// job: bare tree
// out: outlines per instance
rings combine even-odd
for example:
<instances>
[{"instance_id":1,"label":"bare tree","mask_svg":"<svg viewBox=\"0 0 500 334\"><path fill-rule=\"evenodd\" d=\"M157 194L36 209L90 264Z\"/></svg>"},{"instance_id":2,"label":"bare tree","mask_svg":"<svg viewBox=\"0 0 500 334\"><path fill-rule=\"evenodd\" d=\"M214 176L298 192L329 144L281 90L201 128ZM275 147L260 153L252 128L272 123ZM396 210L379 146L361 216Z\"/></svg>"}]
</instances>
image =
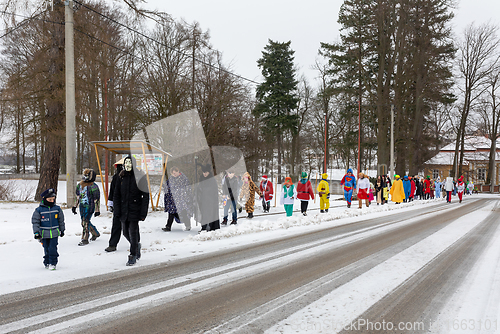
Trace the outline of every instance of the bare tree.
<instances>
[{"instance_id":1,"label":"bare tree","mask_svg":"<svg viewBox=\"0 0 500 334\"><path fill-rule=\"evenodd\" d=\"M463 96L463 104L461 112L461 120L458 129L452 174L456 176L462 174L462 167L464 155L464 144L466 125L470 111L487 87L488 76L495 67L498 61L498 48L500 41L497 35L498 27L488 23L476 27L474 23L465 28L463 41L459 44L458 57L460 78L462 82L459 87Z\"/></svg>"},{"instance_id":2,"label":"bare tree","mask_svg":"<svg viewBox=\"0 0 500 334\"><path fill-rule=\"evenodd\" d=\"M491 190L493 193L493 187L496 182L496 141L499 136L500 112L500 68L496 67L487 77L486 81L487 83L487 89L482 100L477 109L477 112L480 118L481 126L488 135L491 140L491 145L489 155L488 173L487 175L486 184L491 184Z\"/></svg>"}]
</instances>

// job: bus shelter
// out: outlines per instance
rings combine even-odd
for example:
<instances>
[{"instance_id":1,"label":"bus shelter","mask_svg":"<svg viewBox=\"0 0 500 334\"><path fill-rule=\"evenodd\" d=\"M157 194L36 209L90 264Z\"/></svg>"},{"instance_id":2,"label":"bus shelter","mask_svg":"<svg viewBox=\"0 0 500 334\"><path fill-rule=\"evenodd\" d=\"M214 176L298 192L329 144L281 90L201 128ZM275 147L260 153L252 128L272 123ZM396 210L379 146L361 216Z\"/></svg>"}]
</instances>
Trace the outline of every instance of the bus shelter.
<instances>
[{"instance_id":1,"label":"bus shelter","mask_svg":"<svg viewBox=\"0 0 500 334\"><path fill-rule=\"evenodd\" d=\"M133 140L129 141L94 141L90 143L94 145L95 150L104 194L106 206L108 205L107 183L105 187L105 179L103 177L98 148L103 149L106 153L111 152L118 155L123 155L127 154L134 155L142 155L144 158L144 164L151 204L153 211L157 209L160 198L161 192L165 177L165 171L167 164L168 158L171 154L142 140ZM162 175L160 185L160 190L157 197L156 204L154 204L153 195L151 189L150 175L146 158L146 154L154 154L162 156Z\"/></svg>"}]
</instances>

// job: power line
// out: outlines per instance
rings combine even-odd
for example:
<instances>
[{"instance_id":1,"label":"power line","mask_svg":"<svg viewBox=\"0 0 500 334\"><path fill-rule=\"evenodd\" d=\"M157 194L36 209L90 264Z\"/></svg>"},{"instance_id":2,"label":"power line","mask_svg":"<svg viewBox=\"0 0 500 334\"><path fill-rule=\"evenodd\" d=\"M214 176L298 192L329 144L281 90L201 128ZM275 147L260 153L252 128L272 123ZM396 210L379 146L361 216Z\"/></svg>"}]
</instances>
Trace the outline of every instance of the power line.
<instances>
[{"instance_id":1,"label":"power line","mask_svg":"<svg viewBox=\"0 0 500 334\"><path fill-rule=\"evenodd\" d=\"M81 6L101 16L102 17L107 19L114 23L119 25L147 39L167 48L175 52L177 52L184 56L194 58L194 60L206 66L211 67L215 69L249 82L259 85L260 83L229 71L225 69L211 64L190 55L180 50L171 47L159 41L136 30L107 16L107 15L103 14L88 6L76 0L72 0L77 3Z\"/></svg>"},{"instance_id":2,"label":"power line","mask_svg":"<svg viewBox=\"0 0 500 334\"><path fill-rule=\"evenodd\" d=\"M64 23L51 21L43 19L38 19L37 17L44 13L46 11L43 11L38 14L34 16L27 16L8 12L4 11L0 11L0 13L10 15L12 15L24 18L25 20L19 24L19 25L3 34L0 38L1 39L12 33L21 27L25 25L31 21L32 20L37 20L58 24L63 24L64 26Z\"/></svg>"},{"instance_id":3,"label":"power line","mask_svg":"<svg viewBox=\"0 0 500 334\"><path fill-rule=\"evenodd\" d=\"M74 28L75 31L110 47L139 60L142 62L149 64L152 64L161 69L162 67L161 65L153 61L145 59L121 48L100 39L76 28ZM57 24L65 26L65 22L59 22L38 18L43 12L38 14L35 16L27 16L19 14L12 13L4 11L0 11L0 13L17 16L27 20L23 22L15 28L9 31L0 37L0 39L6 36L29 22L29 21L34 20ZM187 79L191 79L184 75L180 75ZM228 73L232 74L231 72L225 71ZM217 67L212 65L212 67L217 68Z\"/></svg>"},{"instance_id":4,"label":"power line","mask_svg":"<svg viewBox=\"0 0 500 334\"><path fill-rule=\"evenodd\" d=\"M21 17L25 19L25 20L17 26L0 37L0 39L15 31L33 20L41 21L54 24L65 25L65 22L59 22L38 18L44 11L34 16L28 16L4 11L0 11L0 13ZM185 56L191 58L192 56L158 41L121 23L98 12L75 0L73 1L78 3L82 6L109 20L130 30L150 40ZM130 52L102 40L78 29L74 28L74 30L86 36L110 47L148 64L152 64L162 69L162 66L150 60L147 60ZM197 61L205 65L241 79L256 84L261 84L250 79L241 76L219 67L198 59L194 58ZM188 76L182 76L186 78Z\"/></svg>"}]
</instances>

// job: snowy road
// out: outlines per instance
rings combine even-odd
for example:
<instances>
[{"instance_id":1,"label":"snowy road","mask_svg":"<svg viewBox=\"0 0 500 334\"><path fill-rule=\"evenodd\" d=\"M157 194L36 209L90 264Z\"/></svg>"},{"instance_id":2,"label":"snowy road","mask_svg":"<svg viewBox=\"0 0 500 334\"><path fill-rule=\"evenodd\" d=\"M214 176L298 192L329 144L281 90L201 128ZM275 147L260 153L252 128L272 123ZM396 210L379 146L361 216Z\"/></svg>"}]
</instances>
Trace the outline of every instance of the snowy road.
<instances>
[{"instance_id":1,"label":"snowy road","mask_svg":"<svg viewBox=\"0 0 500 334\"><path fill-rule=\"evenodd\" d=\"M492 252L491 245L498 238L500 217L496 199L481 198L458 204L441 203L409 211L394 211L383 216L367 219L361 216L351 223L272 241L265 241L171 262L139 267L124 271L3 295L0 304L0 333L66 333L70 332L115 333L292 333L379 332L445 332L444 324L457 316L453 312L463 301L456 291L469 287L464 282L479 279L471 276L471 267L481 271L479 259ZM494 275L497 269L483 270L483 285L494 296L500 296L497 280L485 276ZM498 308L484 310L491 321L496 320ZM498 305L499 297L488 302ZM395 327L404 323L405 329ZM379 326L394 327L383 330Z\"/></svg>"}]
</instances>

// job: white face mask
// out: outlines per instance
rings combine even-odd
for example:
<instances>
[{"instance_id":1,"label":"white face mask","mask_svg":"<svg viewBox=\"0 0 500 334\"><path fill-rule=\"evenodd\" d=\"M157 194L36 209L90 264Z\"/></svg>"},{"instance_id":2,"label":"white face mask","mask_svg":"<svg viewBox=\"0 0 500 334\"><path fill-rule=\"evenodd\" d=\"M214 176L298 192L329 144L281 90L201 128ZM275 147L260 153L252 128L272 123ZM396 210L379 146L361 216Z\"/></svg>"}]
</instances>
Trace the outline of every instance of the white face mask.
<instances>
[{"instance_id":1,"label":"white face mask","mask_svg":"<svg viewBox=\"0 0 500 334\"><path fill-rule=\"evenodd\" d=\"M124 162L124 167L125 171L129 172L132 171L132 161L130 159L126 159Z\"/></svg>"}]
</instances>

